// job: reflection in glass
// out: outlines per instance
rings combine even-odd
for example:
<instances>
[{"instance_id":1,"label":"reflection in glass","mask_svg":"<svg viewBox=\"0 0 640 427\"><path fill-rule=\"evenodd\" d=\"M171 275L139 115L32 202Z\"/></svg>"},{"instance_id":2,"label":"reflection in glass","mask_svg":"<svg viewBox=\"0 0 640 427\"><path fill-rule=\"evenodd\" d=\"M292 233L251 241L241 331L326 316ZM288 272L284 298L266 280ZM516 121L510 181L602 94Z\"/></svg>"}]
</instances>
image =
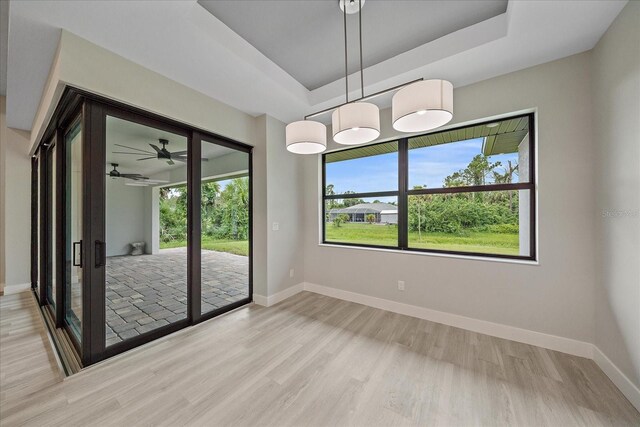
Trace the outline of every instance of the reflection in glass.
<instances>
[{"instance_id":1,"label":"reflection in glass","mask_svg":"<svg viewBox=\"0 0 640 427\"><path fill-rule=\"evenodd\" d=\"M529 255L529 190L511 190L505 191L441 194L415 195L409 196L408 204L409 210L409 228L408 237L409 247L413 248L521 256Z\"/></svg>"},{"instance_id":2,"label":"reflection in glass","mask_svg":"<svg viewBox=\"0 0 640 427\"><path fill-rule=\"evenodd\" d=\"M201 313L207 313L248 297L249 287L249 154L203 141L202 146L202 158L201 177Z\"/></svg>"},{"instance_id":3,"label":"reflection in glass","mask_svg":"<svg viewBox=\"0 0 640 427\"><path fill-rule=\"evenodd\" d=\"M109 346L138 336L187 318L187 143L186 137L111 116L106 117L106 227L105 231L106 245L106 325L105 344Z\"/></svg>"},{"instance_id":4,"label":"reflection in glass","mask_svg":"<svg viewBox=\"0 0 640 427\"><path fill-rule=\"evenodd\" d=\"M65 319L75 337L80 342L82 338L81 327L82 317L83 253L82 244L83 224L82 220L83 214L83 188L82 184L83 166L82 158L83 152L82 129L80 120L78 120L65 135L66 169L65 185L66 199L66 218L65 283L66 305Z\"/></svg>"},{"instance_id":5,"label":"reflection in glass","mask_svg":"<svg viewBox=\"0 0 640 427\"><path fill-rule=\"evenodd\" d=\"M398 243L398 218L397 197L363 198L365 199L353 198L325 200L325 242L354 243L369 245L397 247Z\"/></svg>"}]
</instances>

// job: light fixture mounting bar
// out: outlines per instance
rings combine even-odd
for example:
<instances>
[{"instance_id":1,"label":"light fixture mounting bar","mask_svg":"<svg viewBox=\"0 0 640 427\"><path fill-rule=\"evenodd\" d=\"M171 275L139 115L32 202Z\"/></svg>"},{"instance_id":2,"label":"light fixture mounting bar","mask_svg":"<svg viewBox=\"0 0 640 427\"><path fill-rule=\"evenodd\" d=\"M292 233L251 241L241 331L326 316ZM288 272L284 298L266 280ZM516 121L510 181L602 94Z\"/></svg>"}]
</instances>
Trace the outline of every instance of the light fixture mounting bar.
<instances>
[{"instance_id":1,"label":"light fixture mounting bar","mask_svg":"<svg viewBox=\"0 0 640 427\"><path fill-rule=\"evenodd\" d=\"M338 108L347 104L365 100L373 99L374 98L400 89L411 84L424 80L424 78L419 78L378 92L365 96L363 96L354 100L337 105L326 109L309 114L304 117L305 120L325 114L330 112Z\"/></svg>"},{"instance_id":2,"label":"light fixture mounting bar","mask_svg":"<svg viewBox=\"0 0 640 427\"><path fill-rule=\"evenodd\" d=\"M362 0L358 0L359 28L359 49L360 69L361 91L361 97L364 98L364 90L363 67L363 61L362 38Z\"/></svg>"},{"instance_id":3,"label":"light fixture mounting bar","mask_svg":"<svg viewBox=\"0 0 640 427\"><path fill-rule=\"evenodd\" d=\"M348 50L347 35L347 17L346 19L347 11L346 4L343 11L344 35L344 39L345 73L345 103L349 103L348 96L348 53L347 55Z\"/></svg>"}]
</instances>

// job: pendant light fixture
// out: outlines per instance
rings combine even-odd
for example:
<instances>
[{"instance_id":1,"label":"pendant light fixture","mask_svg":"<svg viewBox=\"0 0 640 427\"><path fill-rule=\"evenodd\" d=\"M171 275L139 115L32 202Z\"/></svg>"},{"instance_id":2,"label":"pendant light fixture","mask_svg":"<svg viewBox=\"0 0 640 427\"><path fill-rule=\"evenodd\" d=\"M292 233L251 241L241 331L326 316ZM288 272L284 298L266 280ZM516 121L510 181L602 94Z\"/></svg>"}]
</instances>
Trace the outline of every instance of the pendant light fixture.
<instances>
[{"instance_id":1,"label":"pendant light fixture","mask_svg":"<svg viewBox=\"0 0 640 427\"><path fill-rule=\"evenodd\" d=\"M346 17L348 10L351 4L352 11L355 0L339 0L343 13L345 52L345 93L346 103L335 110L332 114L332 130L334 141L340 144L349 145L356 145L366 143L375 140L380 134L380 128L379 109L375 104L364 102L355 102L349 103L348 96L348 70L347 39L347 24ZM363 63L362 56L362 0L358 0L359 28L360 72L361 95L364 99Z\"/></svg>"},{"instance_id":2,"label":"pendant light fixture","mask_svg":"<svg viewBox=\"0 0 640 427\"><path fill-rule=\"evenodd\" d=\"M373 141L380 136L380 121L379 108L374 104L364 101L390 92L397 91L392 99L392 125L396 131L413 133L432 130L449 122L453 116L453 86L450 81L436 79L426 80L421 78L365 96L364 90L362 43L362 7L366 0L339 0L339 6L343 13L345 68L345 103L307 115L302 121L293 122L286 126L286 146L288 151L298 154L317 154L326 150L326 127L323 123L308 119L332 112L332 135L335 142L345 145L357 145ZM349 102L348 71L347 20L345 15L359 13L359 40L361 97Z\"/></svg>"},{"instance_id":3,"label":"pendant light fixture","mask_svg":"<svg viewBox=\"0 0 640 427\"><path fill-rule=\"evenodd\" d=\"M290 123L285 129L286 139L286 147L288 151L297 154L317 154L326 150L326 126L322 123L311 120L303 120Z\"/></svg>"},{"instance_id":4,"label":"pendant light fixture","mask_svg":"<svg viewBox=\"0 0 640 427\"><path fill-rule=\"evenodd\" d=\"M442 126L450 121L453 116L453 86L449 81L433 79L413 83L399 90L392 98L392 123L395 130L403 132L418 132L431 130Z\"/></svg>"}]
</instances>

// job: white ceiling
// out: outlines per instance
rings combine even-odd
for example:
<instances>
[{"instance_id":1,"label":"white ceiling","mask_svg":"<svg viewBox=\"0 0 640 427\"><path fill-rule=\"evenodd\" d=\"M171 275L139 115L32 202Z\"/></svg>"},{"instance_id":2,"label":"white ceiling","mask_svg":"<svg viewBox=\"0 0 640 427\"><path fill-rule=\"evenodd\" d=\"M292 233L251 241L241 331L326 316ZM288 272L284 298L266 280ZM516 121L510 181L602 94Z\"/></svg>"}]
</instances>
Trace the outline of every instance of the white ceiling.
<instances>
[{"instance_id":1,"label":"white ceiling","mask_svg":"<svg viewBox=\"0 0 640 427\"><path fill-rule=\"evenodd\" d=\"M7 122L10 127L30 130L56 49L60 28L65 29L143 66L252 115L267 114L286 122L298 119L306 114L332 106L344 100L344 79L336 80L310 91L288 72L236 33L194 0L138 1L115 2L95 1L12 0L9 9L9 35L7 67ZM524 1L510 0L505 13L448 34L368 67L365 71L365 90L370 93L420 77L446 78L458 87L591 49L623 8L627 1L606 0L568 1ZM426 8L431 2L390 2L408 10L402 12L411 15L416 8ZM383 0L368 0L364 12L375 9ZM259 8L278 7L277 2L262 0ZM350 78L354 98L359 77L353 74ZM300 80L320 80L325 70ZM309 57L292 54L292 61L310 61ZM401 46L392 48L384 47L385 55L405 48ZM375 50L377 46L368 46L365 38L365 49ZM271 23L265 18L264 27Z\"/></svg>"},{"instance_id":2,"label":"white ceiling","mask_svg":"<svg viewBox=\"0 0 640 427\"><path fill-rule=\"evenodd\" d=\"M337 1L316 0L312 1L198 0L202 6L307 88L312 90L344 77L344 27L343 14ZM363 62L366 68L449 34L507 12L507 0L410 1L396 0L392 1L370 1L364 4L362 12ZM352 72L359 69L358 13L347 16L349 68Z\"/></svg>"}]
</instances>

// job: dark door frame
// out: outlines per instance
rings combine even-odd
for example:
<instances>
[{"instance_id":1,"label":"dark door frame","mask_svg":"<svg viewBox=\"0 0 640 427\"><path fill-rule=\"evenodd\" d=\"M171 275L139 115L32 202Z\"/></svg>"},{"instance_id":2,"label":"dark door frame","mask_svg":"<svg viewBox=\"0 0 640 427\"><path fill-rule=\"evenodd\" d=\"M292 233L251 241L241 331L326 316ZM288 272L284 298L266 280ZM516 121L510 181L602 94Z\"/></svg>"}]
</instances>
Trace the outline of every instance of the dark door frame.
<instances>
[{"instance_id":1,"label":"dark door frame","mask_svg":"<svg viewBox=\"0 0 640 427\"><path fill-rule=\"evenodd\" d=\"M82 294L82 339L78 341L70 330L64 311L67 303L65 280L66 256L57 257L58 277L57 284L56 327L65 329L84 367L90 365L186 327L207 320L251 302L253 298L253 181L252 146L235 141L180 122L71 87L67 87L40 142L39 156L33 158L32 189L37 192L37 167L43 167L44 142L56 138L58 145L57 166L56 225L57 248L63 255L67 246L66 225L67 217L65 189L67 167L65 133L80 115L82 126L83 162L83 198L82 265L83 271ZM159 328L131 339L106 347L105 339L106 319L105 245L106 221L105 215L106 187L106 116L111 116L185 136L188 150L187 171L188 210L187 219L187 315L185 319ZM201 313L201 245L200 206L201 162L194 160L199 159L203 142L216 144L248 154L249 182L249 282L248 297L211 312ZM36 200L45 201L45 189L32 198L32 222L36 221L37 213ZM42 278L46 273L42 268L49 260L41 256L37 261L41 267L41 285L38 291L41 296L45 286ZM32 281L37 271L36 260L32 258ZM46 241L45 230L38 230L41 244ZM36 236L32 232L32 255L37 247ZM49 210L49 203L41 205L41 214ZM45 305L46 298L40 298L41 304Z\"/></svg>"}]
</instances>

